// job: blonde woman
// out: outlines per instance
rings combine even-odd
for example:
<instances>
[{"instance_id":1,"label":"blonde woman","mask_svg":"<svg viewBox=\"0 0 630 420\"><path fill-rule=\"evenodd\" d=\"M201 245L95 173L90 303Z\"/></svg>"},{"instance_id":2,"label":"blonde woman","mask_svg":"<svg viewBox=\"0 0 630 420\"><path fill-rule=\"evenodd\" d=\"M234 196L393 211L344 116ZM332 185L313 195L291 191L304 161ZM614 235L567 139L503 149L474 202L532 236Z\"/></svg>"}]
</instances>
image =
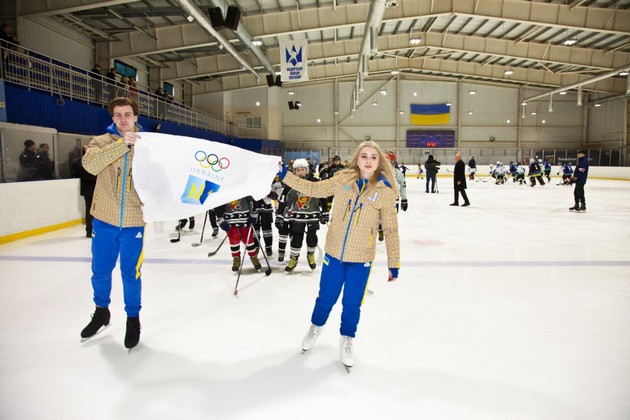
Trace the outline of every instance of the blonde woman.
<instances>
[{"instance_id":1,"label":"blonde woman","mask_svg":"<svg viewBox=\"0 0 630 420\"><path fill-rule=\"evenodd\" d=\"M321 198L334 196L332 216L327 235L319 292L311 318L312 324L302 342L302 352L312 348L343 288L340 351L341 360L348 372L353 365L352 346L359 320L361 307L373 261L380 221L385 233L389 272L388 282L397 280L399 268L399 242L396 203L398 192L392 166L376 142L367 141L360 144L346 167L330 179L314 182L302 179L287 171L285 166L281 165L280 176L285 184L308 196Z\"/></svg>"}]
</instances>

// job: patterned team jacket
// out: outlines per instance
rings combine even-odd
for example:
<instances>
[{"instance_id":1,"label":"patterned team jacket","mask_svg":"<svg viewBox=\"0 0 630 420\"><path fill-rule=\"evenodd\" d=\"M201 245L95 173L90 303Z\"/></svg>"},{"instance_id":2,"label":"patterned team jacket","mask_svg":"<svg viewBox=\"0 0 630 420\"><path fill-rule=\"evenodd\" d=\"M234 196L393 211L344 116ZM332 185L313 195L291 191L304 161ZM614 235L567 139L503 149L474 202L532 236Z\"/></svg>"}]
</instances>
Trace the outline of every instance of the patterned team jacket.
<instances>
[{"instance_id":1,"label":"patterned team jacket","mask_svg":"<svg viewBox=\"0 0 630 420\"><path fill-rule=\"evenodd\" d=\"M395 205L397 197L393 189L386 185L384 181L377 182L376 191L370 194L360 192L356 183L349 185L340 184L338 177L316 182L307 181L288 172L282 182L308 196L324 198L334 196L331 221L328 230L325 246L325 251L333 257L343 262L370 262L374 260L379 223L382 224L385 237L389 268L400 268L400 249L398 231L398 221Z\"/></svg>"},{"instance_id":2,"label":"patterned team jacket","mask_svg":"<svg viewBox=\"0 0 630 420\"><path fill-rule=\"evenodd\" d=\"M94 217L109 224L123 228L128 227L136 227L145 225L143 217L142 204L133 184L132 175L132 163L135 149L126 145L118 135L108 133L91 139L85 155L82 160L82 164L86 171L97 176L92 206L90 212Z\"/></svg>"}]
</instances>

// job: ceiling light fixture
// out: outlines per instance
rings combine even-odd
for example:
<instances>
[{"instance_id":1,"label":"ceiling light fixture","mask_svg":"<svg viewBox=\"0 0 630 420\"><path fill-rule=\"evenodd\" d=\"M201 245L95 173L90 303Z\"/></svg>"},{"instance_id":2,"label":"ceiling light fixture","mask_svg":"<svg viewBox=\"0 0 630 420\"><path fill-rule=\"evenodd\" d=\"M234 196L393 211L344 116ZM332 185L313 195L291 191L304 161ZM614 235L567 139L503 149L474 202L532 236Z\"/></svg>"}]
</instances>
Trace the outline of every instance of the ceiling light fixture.
<instances>
[{"instance_id":1,"label":"ceiling light fixture","mask_svg":"<svg viewBox=\"0 0 630 420\"><path fill-rule=\"evenodd\" d=\"M576 38L570 37L572 38L568 38L563 41L563 45L567 46L571 46L575 45L578 41Z\"/></svg>"},{"instance_id":2,"label":"ceiling light fixture","mask_svg":"<svg viewBox=\"0 0 630 420\"><path fill-rule=\"evenodd\" d=\"M399 70L395 69L393 70L391 70L391 74L393 75L397 75L401 72Z\"/></svg>"},{"instance_id":3,"label":"ceiling light fixture","mask_svg":"<svg viewBox=\"0 0 630 420\"><path fill-rule=\"evenodd\" d=\"M475 90L471 90L467 93L470 95L475 95L477 92Z\"/></svg>"},{"instance_id":4,"label":"ceiling light fixture","mask_svg":"<svg viewBox=\"0 0 630 420\"><path fill-rule=\"evenodd\" d=\"M617 74L620 76L628 76L629 72L626 70L622 71Z\"/></svg>"},{"instance_id":5,"label":"ceiling light fixture","mask_svg":"<svg viewBox=\"0 0 630 420\"><path fill-rule=\"evenodd\" d=\"M372 106L377 106L378 104L378 102L374 101L372 102Z\"/></svg>"},{"instance_id":6,"label":"ceiling light fixture","mask_svg":"<svg viewBox=\"0 0 630 420\"><path fill-rule=\"evenodd\" d=\"M262 46L263 43L261 39L257 38L256 38L252 40L252 45L257 46Z\"/></svg>"},{"instance_id":7,"label":"ceiling light fixture","mask_svg":"<svg viewBox=\"0 0 630 420\"><path fill-rule=\"evenodd\" d=\"M508 76L513 74L515 72L510 68L509 68L504 71L504 75Z\"/></svg>"},{"instance_id":8,"label":"ceiling light fixture","mask_svg":"<svg viewBox=\"0 0 630 420\"><path fill-rule=\"evenodd\" d=\"M194 17L190 15L189 14L186 18L188 22L192 23L194 21Z\"/></svg>"},{"instance_id":9,"label":"ceiling light fixture","mask_svg":"<svg viewBox=\"0 0 630 420\"><path fill-rule=\"evenodd\" d=\"M288 93L288 95L295 95L295 92L292 90L290 90L286 93Z\"/></svg>"},{"instance_id":10,"label":"ceiling light fixture","mask_svg":"<svg viewBox=\"0 0 630 420\"><path fill-rule=\"evenodd\" d=\"M381 95L386 96L387 94L387 90L385 89L381 89L380 92Z\"/></svg>"},{"instance_id":11,"label":"ceiling light fixture","mask_svg":"<svg viewBox=\"0 0 630 420\"><path fill-rule=\"evenodd\" d=\"M567 93L567 91L562 91L558 94L561 95L566 95Z\"/></svg>"}]
</instances>

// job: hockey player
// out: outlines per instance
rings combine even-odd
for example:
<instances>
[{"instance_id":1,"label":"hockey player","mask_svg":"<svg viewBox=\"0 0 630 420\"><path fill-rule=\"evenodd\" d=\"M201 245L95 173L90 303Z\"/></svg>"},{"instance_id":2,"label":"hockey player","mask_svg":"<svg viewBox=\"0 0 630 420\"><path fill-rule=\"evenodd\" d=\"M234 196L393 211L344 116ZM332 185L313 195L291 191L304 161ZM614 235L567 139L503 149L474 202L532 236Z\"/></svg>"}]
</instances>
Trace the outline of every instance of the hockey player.
<instances>
[{"instance_id":1,"label":"hockey player","mask_svg":"<svg viewBox=\"0 0 630 420\"><path fill-rule=\"evenodd\" d=\"M476 163L474 156L472 156L468 163L469 180L474 180L475 175L477 170Z\"/></svg>"},{"instance_id":2,"label":"hockey player","mask_svg":"<svg viewBox=\"0 0 630 420\"><path fill-rule=\"evenodd\" d=\"M584 150L579 150L577 156L578 160L572 180L575 184L574 193L574 206L568 209L571 211L576 211L581 212L586 211L585 202L585 196L584 187L587 181L589 166L588 159Z\"/></svg>"},{"instance_id":3,"label":"hockey player","mask_svg":"<svg viewBox=\"0 0 630 420\"><path fill-rule=\"evenodd\" d=\"M513 180L513 182L516 182L517 180L517 171L518 163L511 161L510 160L509 169L509 173Z\"/></svg>"},{"instance_id":4,"label":"hockey player","mask_svg":"<svg viewBox=\"0 0 630 420\"><path fill-rule=\"evenodd\" d=\"M273 213L272 200L275 194L271 193L262 199L255 202L255 205L257 209L258 217L256 222L253 226L254 230L258 233L258 237L263 239L265 246L265 251L267 256L271 256L273 253L272 249L273 241L273 233L272 229L273 219ZM260 235L259 231L262 231L262 236Z\"/></svg>"},{"instance_id":5,"label":"hockey player","mask_svg":"<svg viewBox=\"0 0 630 420\"><path fill-rule=\"evenodd\" d=\"M562 174L562 185L570 185L573 174L573 170L571 166L571 162L565 162L562 166L561 170Z\"/></svg>"},{"instance_id":6,"label":"hockey player","mask_svg":"<svg viewBox=\"0 0 630 420\"><path fill-rule=\"evenodd\" d=\"M252 229L252 225L256 223L257 218L257 214L252 197L248 196L243 198L235 200L217 208L215 210L220 228L226 232L229 240L233 259L232 271L238 271L241 263L240 246L241 241L245 244L246 250L255 269L260 271L261 265L257 257L258 250Z\"/></svg>"},{"instance_id":7,"label":"hockey player","mask_svg":"<svg viewBox=\"0 0 630 420\"><path fill-rule=\"evenodd\" d=\"M530 162L529 167L529 173L528 175L530 179L531 187L535 187L537 179L541 186L545 185L543 177L542 169L540 163L535 159Z\"/></svg>"},{"instance_id":8,"label":"hockey player","mask_svg":"<svg viewBox=\"0 0 630 420\"><path fill-rule=\"evenodd\" d=\"M524 166L520 165L517 163L515 164L516 168L516 176L515 180L518 181L519 185L523 185L524 183L526 186L525 174L525 170Z\"/></svg>"},{"instance_id":9,"label":"hockey player","mask_svg":"<svg viewBox=\"0 0 630 420\"><path fill-rule=\"evenodd\" d=\"M392 165L396 178L397 183L399 187L399 196L397 199L396 206L397 212L400 207L404 211L406 211L408 207L408 202L406 194L406 183L405 178L400 169L397 168L396 161L396 156L392 151L388 151L386 155ZM379 224L378 238L381 243L384 239L384 235L382 225Z\"/></svg>"},{"instance_id":10,"label":"hockey player","mask_svg":"<svg viewBox=\"0 0 630 420\"><path fill-rule=\"evenodd\" d=\"M505 180L505 168L502 162L498 161L496 166L495 168L496 180L495 185L502 184L504 184Z\"/></svg>"},{"instance_id":11,"label":"hockey player","mask_svg":"<svg viewBox=\"0 0 630 420\"><path fill-rule=\"evenodd\" d=\"M316 264L314 255L318 242L317 232L320 223L325 224L329 219L327 208L327 199L311 197L300 193L296 190L286 187L282 194L282 199L279 204L276 220L276 226L281 230L290 233L291 237L290 259L285 269L288 273L293 271L297 264L305 234L306 232L307 260L310 268L315 270ZM316 180L310 173L308 164L305 159L295 159L293 166L293 173L300 178L315 182ZM283 247L279 252L285 252Z\"/></svg>"},{"instance_id":12,"label":"hockey player","mask_svg":"<svg viewBox=\"0 0 630 420\"><path fill-rule=\"evenodd\" d=\"M550 175L552 168L551 164L547 161L545 160L543 163L544 172L544 176L547 178L547 182L549 182L550 184L551 180Z\"/></svg>"}]
</instances>

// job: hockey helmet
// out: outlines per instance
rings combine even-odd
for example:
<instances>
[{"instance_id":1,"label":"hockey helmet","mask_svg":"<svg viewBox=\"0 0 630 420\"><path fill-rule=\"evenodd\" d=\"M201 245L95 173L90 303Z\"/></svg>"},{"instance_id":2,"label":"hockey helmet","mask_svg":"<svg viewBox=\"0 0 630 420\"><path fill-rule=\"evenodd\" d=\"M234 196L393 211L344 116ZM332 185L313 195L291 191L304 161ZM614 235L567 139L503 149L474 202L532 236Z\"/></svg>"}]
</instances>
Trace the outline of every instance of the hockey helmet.
<instances>
[{"instance_id":1,"label":"hockey helmet","mask_svg":"<svg viewBox=\"0 0 630 420\"><path fill-rule=\"evenodd\" d=\"M395 162L397 161L397 157L396 156L392 151L388 151L386 154L387 157L390 161Z\"/></svg>"},{"instance_id":2,"label":"hockey helmet","mask_svg":"<svg viewBox=\"0 0 630 420\"><path fill-rule=\"evenodd\" d=\"M293 163L293 169L300 168L306 168L308 172L309 166L309 165L306 159L300 158L301 159L296 159Z\"/></svg>"}]
</instances>

